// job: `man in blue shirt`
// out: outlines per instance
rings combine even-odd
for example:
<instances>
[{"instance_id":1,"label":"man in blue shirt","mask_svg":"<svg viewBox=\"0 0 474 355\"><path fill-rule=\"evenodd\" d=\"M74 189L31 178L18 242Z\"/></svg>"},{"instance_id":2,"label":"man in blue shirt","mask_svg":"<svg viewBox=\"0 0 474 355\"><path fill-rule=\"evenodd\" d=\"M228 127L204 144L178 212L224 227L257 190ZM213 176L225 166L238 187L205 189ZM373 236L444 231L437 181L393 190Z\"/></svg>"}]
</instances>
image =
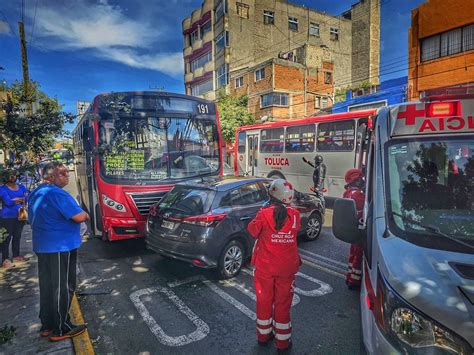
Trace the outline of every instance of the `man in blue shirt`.
<instances>
[{"instance_id":1,"label":"man in blue shirt","mask_svg":"<svg viewBox=\"0 0 474 355\"><path fill-rule=\"evenodd\" d=\"M89 215L81 209L72 196L62 189L69 183L69 173L66 167L60 162L52 162L45 165L42 173L43 183L30 194L29 205L29 219L32 227L33 237L33 249L38 257L38 268L40 292L40 317L42 325L40 335L44 337L49 336L51 341L58 341L74 337L86 331L85 325L75 325L70 322L69 310L76 286L77 249L81 246L80 223L89 220Z\"/></svg>"}]
</instances>

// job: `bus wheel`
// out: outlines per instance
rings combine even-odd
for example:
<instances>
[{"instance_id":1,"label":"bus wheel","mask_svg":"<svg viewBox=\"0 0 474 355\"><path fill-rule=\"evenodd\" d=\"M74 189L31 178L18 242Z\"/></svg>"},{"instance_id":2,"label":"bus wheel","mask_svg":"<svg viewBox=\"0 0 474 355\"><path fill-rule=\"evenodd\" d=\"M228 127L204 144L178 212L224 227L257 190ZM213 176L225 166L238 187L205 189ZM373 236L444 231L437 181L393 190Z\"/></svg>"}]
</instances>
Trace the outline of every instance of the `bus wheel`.
<instances>
[{"instance_id":1,"label":"bus wheel","mask_svg":"<svg viewBox=\"0 0 474 355\"><path fill-rule=\"evenodd\" d=\"M271 172L268 176L268 178L273 179L282 179L286 180L286 179L283 174L282 174L278 172Z\"/></svg>"},{"instance_id":2,"label":"bus wheel","mask_svg":"<svg viewBox=\"0 0 474 355\"><path fill-rule=\"evenodd\" d=\"M318 213L312 213L308 219L305 229L304 239L309 240L307 241L312 241L316 240L319 236L321 232L322 228L322 219L320 214Z\"/></svg>"}]
</instances>

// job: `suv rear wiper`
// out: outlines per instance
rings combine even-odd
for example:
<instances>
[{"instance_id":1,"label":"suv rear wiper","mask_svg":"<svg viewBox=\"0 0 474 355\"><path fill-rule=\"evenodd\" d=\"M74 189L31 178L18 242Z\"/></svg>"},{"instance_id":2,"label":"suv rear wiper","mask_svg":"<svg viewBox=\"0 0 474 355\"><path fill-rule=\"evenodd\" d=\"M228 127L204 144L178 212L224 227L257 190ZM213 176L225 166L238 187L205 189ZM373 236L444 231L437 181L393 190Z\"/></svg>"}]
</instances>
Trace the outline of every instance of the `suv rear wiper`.
<instances>
[{"instance_id":1,"label":"suv rear wiper","mask_svg":"<svg viewBox=\"0 0 474 355\"><path fill-rule=\"evenodd\" d=\"M396 212L392 212L392 214L399 217L404 221L408 222L413 225L419 226L423 228L434 235L447 239L448 239L458 244L460 244L474 250L474 246L460 240L440 231L438 227L431 225L426 225L413 219L409 217Z\"/></svg>"}]
</instances>

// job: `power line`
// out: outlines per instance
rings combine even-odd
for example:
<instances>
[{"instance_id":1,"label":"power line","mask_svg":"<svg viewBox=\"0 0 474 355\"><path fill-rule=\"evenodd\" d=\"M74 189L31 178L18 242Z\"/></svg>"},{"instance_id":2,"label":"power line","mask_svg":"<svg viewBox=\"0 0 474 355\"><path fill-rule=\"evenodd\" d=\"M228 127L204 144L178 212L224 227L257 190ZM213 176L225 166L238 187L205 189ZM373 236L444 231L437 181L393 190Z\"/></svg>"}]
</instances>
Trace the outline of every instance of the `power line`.
<instances>
[{"instance_id":1,"label":"power line","mask_svg":"<svg viewBox=\"0 0 474 355\"><path fill-rule=\"evenodd\" d=\"M31 46L33 42L34 28L35 30L35 23L37 10L38 0L35 0L35 4L34 15L32 24L32 28L30 34L30 39L29 41Z\"/></svg>"}]
</instances>

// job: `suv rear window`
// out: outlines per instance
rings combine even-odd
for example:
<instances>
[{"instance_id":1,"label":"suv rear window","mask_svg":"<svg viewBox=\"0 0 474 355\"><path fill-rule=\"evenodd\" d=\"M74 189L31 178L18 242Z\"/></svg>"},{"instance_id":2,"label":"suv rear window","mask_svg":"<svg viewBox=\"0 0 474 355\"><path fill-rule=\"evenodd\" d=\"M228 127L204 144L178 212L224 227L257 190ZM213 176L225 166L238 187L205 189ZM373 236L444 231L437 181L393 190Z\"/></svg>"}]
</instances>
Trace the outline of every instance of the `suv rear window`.
<instances>
[{"instance_id":1,"label":"suv rear window","mask_svg":"<svg viewBox=\"0 0 474 355\"><path fill-rule=\"evenodd\" d=\"M215 191L208 189L201 189L194 187L177 185L172 190L167 193L159 205L159 209L161 213L167 212L169 217L173 217L180 218L190 216L194 216L206 213L210 210L215 195Z\"/></svg>"}]
</instances>

